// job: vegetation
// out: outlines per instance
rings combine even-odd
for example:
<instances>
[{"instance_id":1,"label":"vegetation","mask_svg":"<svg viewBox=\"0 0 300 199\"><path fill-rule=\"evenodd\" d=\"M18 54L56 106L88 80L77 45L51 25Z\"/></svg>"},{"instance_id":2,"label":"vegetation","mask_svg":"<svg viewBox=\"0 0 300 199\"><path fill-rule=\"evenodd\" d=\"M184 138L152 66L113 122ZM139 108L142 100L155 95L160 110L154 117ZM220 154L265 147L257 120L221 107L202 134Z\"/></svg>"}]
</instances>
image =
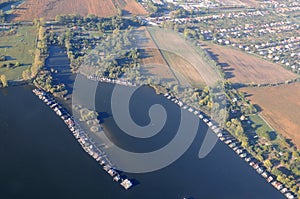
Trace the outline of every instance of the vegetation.
<instances>
[{"instance_id":1,"label":"vegetation","mask_svg":"<svg viewBox=\"0 0 300 199\"><path fill-rule=\"evenodd\" d=\"M2 74L0 77L1 82L3 87L7 87L8 86L7 82L6 75Z\"/></svg>"},{"instance_id":2,"label":"vegetation","mask_svg":"<svg viewBox=\"0 0 300 199\"><path fill-rule=\"evenodd\" d=\"M36 31L35 27L29 26L22 26L12 26L11 29L4 32L0 32L2 35L0 38L0 74L5 74L8 80L18 80L22 79L22 75L23 71L27 70L33 62L36 35Z\"/></svg>"},{"instance_id":3,"label":"vegetation","mask_svg":"<svg viewBox=\"0 0 300 199\"><path fill-rule=\"evenodd\" d=\"M88 126L90 131L94 133L101 131L102 129L100 125L100 122L98 118L99 115L98 114L96 111L93 111L83 107L80 105L73 105L74 110L78 113L79 113L79 117L81 122L83 122Z\"/></svg>"},{"instance_id":4,"label":"vegetation","mask_svg":"<svg viewBox=\"0 0 300 199\"><path fill-rule=\"evenodd\" d=\"M52 93L55 97L59 97L64 98L67 93L67 91L64 84L60 83L58 83L55 81L53 79L50 72L46 70L41 70L43 71L40 71L33 82L38 88L41 88L46 91Z\"/></svg>"},{"instance_id":5,"label":"vegetation","mask_svg":"<svg viewBox=\"0 0 300 199\"><path fill-rule=\"evenodd\" d=\"M140 51L136 48L132 47L135 39L132 34L133 26L138 26L138 21L124 19L119 16L108 18L101 18L91 15L84 17L77 15L60 15L55 18L58 25L67 29L61 32L55 32L45 27L44 19L38 19L34 21L37 31L37 35L34 31L35 27L28 27L22 26L12 28L5 36L0 38L0 53L0 79L3 86L7 86L7 80L28 79L35 78L33 82L38 87L59 97L66 97L67 91L64 84L54 81L50 71L42 70L48 53L48 45L60 45L66 47L73 72L79 72L89 77L96 78L102 78L117 79L121 77L128 81L141 85L150 85L159 93L169 92L186 103L211 115L211 117L238 139L245 148L266 166L271 173L277 176L277 180L284 183L295 192L300 192L298 184L300 173L300 152L289 142L283 137L274 132L257 114L258 111L241 92L234 88L230 81L223 80L210 87L192 87L188 88L182 87L173 82L166 82L158 76L142 76L140 62ZM164 27L170 27L176 31L181 31L186 39L193 42L198 54L208 65L219 72L225 78L222 68L218 62L212 59L206 51L196 45L196 40L206 38L195 29L195 24L188 24L180 27L173 23L165 22ZM85 122L92 132L97 132L101 130L97 113L79 105L74 105L75 110L80 114L80 121ZM234 22L221 19L201 24L197 24L197 28L204 28L221 26L224 22L234 26ZM183 17L192 14L180 8L171 13L172 18ZM159 13L159 8L149 0L148 9L153 14ZM220 37L219 33L213 31L213 36ZM261 17L262 22L267 20ZM78 71L79 65L83 67Z\"/></svg>"},{"instance_id":6,"label":"vegetation","mask_svg":"<svg viewBox=\"0 0 300 199\"><path fill-rule=\"evenodd\" d=\"M38 73L40 69L44 66L45 60L47 56L47 44L45 28L43 26L43 21L44 20L40 19L38 20L37 20L35 24L36 24L38 31L37 42L37 46L34 52L34 61L30 69L31 74L31 78L34 78ZM23 77L27 77L28 71L24 71Z\"/></svg>"}]
</instances>

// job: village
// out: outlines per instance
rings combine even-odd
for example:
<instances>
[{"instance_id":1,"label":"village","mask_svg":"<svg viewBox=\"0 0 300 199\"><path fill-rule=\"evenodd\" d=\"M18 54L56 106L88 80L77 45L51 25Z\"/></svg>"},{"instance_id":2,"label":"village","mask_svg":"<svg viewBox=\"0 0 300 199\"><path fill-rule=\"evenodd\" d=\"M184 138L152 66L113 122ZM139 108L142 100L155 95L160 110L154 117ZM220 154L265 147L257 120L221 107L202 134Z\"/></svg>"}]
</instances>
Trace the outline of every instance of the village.
<instances>
[{"instance_id":1,"label":"village","mask_svg":"<svg viewBox=\"0 0 300 199\"><path fill-rule=\"evenodd\" d=\"M193 30L197 38L206 41L212 41L217 44L222 45L227 45L251 54L255 54L263 58L279 64L299 74L300 70L300 61L299 63L300 51L299 44L300 38L299 25L297 21L297 13L300 9L300 1L295 1L287 3L275 1L264 1L261 5L260 9L243 9L239 8L219 13L215 11L208 12L202 15L195 11L196 9L192 10L176 2L172 2L176 6L186 10L185 14L177 16L173 14L175 12L170 10L168 5L169 1L163 3L155 4L159 7L165 8L168 12L164 11L161 16L147 17L142 19L144 23L155 26L164 26L166 24L180 32L183 33L186 28ZM203 6L207 8L211 8L215 6L209 5Z\"/></svg>"}]
</instances>

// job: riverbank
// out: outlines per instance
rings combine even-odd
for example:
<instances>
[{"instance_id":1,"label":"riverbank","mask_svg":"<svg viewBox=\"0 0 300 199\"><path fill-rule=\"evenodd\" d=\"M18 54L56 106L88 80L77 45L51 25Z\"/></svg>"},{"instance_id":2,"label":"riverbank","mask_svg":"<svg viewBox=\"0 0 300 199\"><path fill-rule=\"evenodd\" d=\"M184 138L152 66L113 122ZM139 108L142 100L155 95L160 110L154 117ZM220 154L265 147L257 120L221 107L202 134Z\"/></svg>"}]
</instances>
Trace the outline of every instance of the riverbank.
<instances>
[{"instance_id":1,"label":"riverbank","mask_svg":"<svg viewBox=\"0 0 300 199\"><path fill-rule=\"evenodd\" d=\"M187 110L192 113L206 123L209 128L216 134L220 141L224 142L229 147L242 159L250 166L260 175L264 178L273 186L285 196L286 198L293 199L297 197L295 193L294 193L283 184L276 180L278 176L275 176L268 171L264 164L255 158L247 149L242 146L240 141L233 136L226 130L220 127L218 123L210 118L210 117L200 110L195 109L195 108L183 103L180 99L178 99L171 94L167 92L164 96L169 100L176 104L183 109Z\"/></svg>"}]
</instances>

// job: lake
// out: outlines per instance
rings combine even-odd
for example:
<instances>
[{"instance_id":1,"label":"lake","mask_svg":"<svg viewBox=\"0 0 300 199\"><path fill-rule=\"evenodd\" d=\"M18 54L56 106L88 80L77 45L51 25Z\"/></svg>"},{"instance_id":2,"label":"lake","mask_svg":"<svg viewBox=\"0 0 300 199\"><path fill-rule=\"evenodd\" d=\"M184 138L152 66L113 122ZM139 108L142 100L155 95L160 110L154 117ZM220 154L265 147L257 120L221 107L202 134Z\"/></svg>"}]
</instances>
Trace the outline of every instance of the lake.
<instances>
[{"instance_id":1,"label":"lake","mask_svg":"<svg viewBox=\"0 0 300 199\"><path fill-rule=\"evenodd\" d=\"M124 173L128 178L136 180L137 185L127 191L113 181L93 159L81 149L81 147L59 117L31 92L31 85L0 89L0 155L1 159L0 170L0 199L59 198L99 198L103 199L138 198L148 199L153 198L175 198L192 197L196 199L275 199L285 198L262 177L255 172L248 164L241 159L226 145L219 141L208 156L202 159L198 159L198 153L206 132L212 133L202 121L198 120L199 124L198 132L192 144L183 156L169 166L157 171L137 174L133 173ZM133 138L120 130L113 118L110 105L111 95L114 85L107 83L99 83L96 94L96 109L99 113L105 133L113 143L129 151L146 152L159 149L174 138L180 122L180 109L161 95L157 95L150 87L144 86L139 88L133 96L130 105L131 116L138 125L147 125L150 121L147 114L150 106L158 103L164 106L168 115L166 124L160 133L148 139ZM57 59L60 50L56 49L51 55ZM50 58L49 63L56 62Z\"/></svg>"}]
</instances>

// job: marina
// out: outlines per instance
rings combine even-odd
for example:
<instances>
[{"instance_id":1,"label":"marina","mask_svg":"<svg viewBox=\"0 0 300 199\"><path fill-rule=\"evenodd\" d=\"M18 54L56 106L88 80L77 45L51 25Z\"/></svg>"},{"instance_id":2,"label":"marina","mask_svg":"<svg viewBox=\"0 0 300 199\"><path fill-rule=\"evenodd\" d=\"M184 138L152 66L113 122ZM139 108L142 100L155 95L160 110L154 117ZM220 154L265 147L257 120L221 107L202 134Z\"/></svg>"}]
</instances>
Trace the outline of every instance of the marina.
<instances>
[{"instance_id":1,"label":"marina","mask_svg":"<svg viewBox=\"0 0 300 199\"><path fill-rule=\"evenodd\" d=\"M296 195L287 188L281 183L273 179L276 179L276 177L269 173L262 163L253 157L245 148L241 146L241 143L232 136L229 132L222 128L214 121L208 116L203 112L192 107L185 103L181 100L176 98L173 94L169 93L165 93L164 97L177 105L184 110L186 110L192 113L204 122L217 136L217 137L236 153L239 157L249 164L257 173L267 180L268 184L269 183L283 194L286 198L291 199L296 198ZM100 149L94 145L95 143L91 141L87 143L88 137L85 133L83 137L79 132L84 132L79 126L78 122L76 122L68 113L67 115L68 119L64 121L68 126L73 134L79 142L84 150L98 162L100 161L100 165L102 165L104 170L111 176L113 177L113 181L120 182L120 185L124 187L126 190L132 187L132 183L130 180L121 178L118 172L113 169L112 165L107 156L100 156L104 154L103 150ZM119 79L101 78L94 76L87 76L89 80L108 83L117 84L127 86L136 86L135 84L130 82ZM37 94L40 98L56 112L58 116L62 117L62 119L65 119L62 115L62 109L64 113L65 111L62 107L57 104L53 98L49 101ZM40 90L39 92L44 92ZM105 157L105 160L102 158ZM95 153L93 149L96 151Z\"/></svg>"},{"instance_id":2,"label":"marina","mask_svg":"<svg viewBox=\"0 0 300 199\"><path fill-rule=\"evenodd\" d=\"M0 106L0 127L5 130L7 124L9 133L0 132L0 143L3 148L0 153L5 160L0 167L1 178L0 183L0 198L20 199L42 198L47 199L58 198L72 198L76 199L89 198L131 199L136 198L150 199L157 198L172 198L176 199L188 198L199 199L204 198L221 199L264 199L268 198L277 199L282 199L286 197L271 185L253 169L229 147L224 142L218 141L213 150L205 159L198 159L199 147L202 143L206 132L213 135L212 131L207 131L208 126L201 118L196 108L187 118L200 117L197 136L191 146L178 160L167 167L154 172L141 174L121 172L113 177L103 168L105 161L96 161L94 157L87 154L68 127L52 109L32 93L33 88L21 86L4 89L0 96L1 102L8 106ZM119 129L111 115L110 104L110 97L115 85L108 80L104 80L98 84L96 96L96 111L103 116L101 123L104 132L112 142L129 151L144 152L160 149L173 138L177 131L180 120L180 108L190 108L180 100L169 100L162 95L157 95L153 89L147 86L139 87L132 100L132 110L133 118L140 125L147 125L148 121L147 115L149 107L155 104L162 104L168 113L168 119L165 127L158 135L146 140L132 139ZM50 48L50 55L46 62L46 66L49 70L52 68L60 72L52 75L68 86L71 94L73 82L75 77L70 71L69 63L64 49L58 47ZM120 177L124 178L129 175L133 186L128 191L120 186ZM106 151L106 157L114 158L113 154L108 155L107 148L100 144L98 148ZM97 145L97 139L92 133L87 132L92 139ZM113 160L114 165L109 165L114 169L118 167Z\"/></svg>"},{"instance_id":3,"label":"marina","mask_svg":"<svg viewBox=\"0 0 300 199\"><path fill-rule=\"evenodd\" d=\"M241 146L240 142L235 138L227 131L218 126L219 125L203 112L192 107L180 100L175 97L169 93L164 94L165 98L178 105L179 107L192 113L199 118L216 134L219 139L226 144L230 148L242 159L246 162L260 175L269 183L283 194L287 199L293 199L297 196L293 193L281 183L275 180L276 178L269 173L262 163L255 159L245 148ZM123 179L118 172L114 169L112 164L106 155L104 151L99 148L88 136L73 117L48 94L42 90L34 89L33 92L51 108L55 111L57 115L63 119L66 124L75 137L81 145L83 149L99 163L108 174L112 177L114 182L119 182L121 186L127 190L133 186L132 182L128 179ZM130 82L117 79L101 78L97 78L93 76L89 76L88 79L95 81L117 84L128 86L137 86Z\"/></svg>"},{"instance_id":4,"label":"marina","mask_svg":"<svg viewBox=\"0 0 300 199\"><path fill-rule=\"evenodd\" d=\"M107 172L113 179L113 181L118 182L126 190L130 189L133 185L130 180L126 178L122 178L118 171L113 168L113 165L105 153L88 135L80 126L78 121L69 114L67 110L62 107L50 94L40 89L33 89L33 93L38 96L40 100L41 100L45 103L62 119L79 143L84 151L90 155L94 159L102 166L103 170Z\"/></svg>"},{"instance_id":5,"label":"marina","mask_svg":"<svg viewBox=\"0 0 300 199\"><path fill-rule=\"evenodd\" d=\"M97 161L85 152L67 126L55 112L32 92L34 88L30 86L18 86L0 91L0 101L8 106L0 106L0 146L4 149L0 151L0 156L5 159L0 166L0 198L17 199L21 198L25 199L40 198L48 199L57 198L72 198L76 199L89 198L131 199L138 198L148 199L159 198L169 198L180 199L184 197L198 199L204 198L221 199L264 199L268 198L277 199L283 199L285 196L259 175L240 158L223 142L218 141L212 152L204 159L198 159L199 147L203 141L207 126L203 121L199 119L199 129L194 142L181 158L167 167L154 172L138 174L134 173L120 172L120 177L128 176L134 186L128 190L121 187L119 183L113 182L111 175L104 171ZM146 122L144 115L143 107L157 103L161 103L170 114L164 130L156 138L145 141L125 138L124 133L118 131L112 117L105 118L102 124L104 131L114 143L118 144L122 141L121 147L127 150L138 151L150 151L160 148L171 139L176 132L180 110L178 106L166 99L161 95L156 95L154 90L148 87L143 87L137 91L133 101L133 118L142 118ZM102 102L96 105L96 110L101 113L106 112L110 115L109 106L109 95L114 86L107 83L100 83L97 94L97 101ZM195 114L187 114L192 118ZM101 145L99 146L105 150L107 149ZM114 158L113 153L108 156ZM133 146L136 148L130 148L126 146ZM215 134L209 130L209 134ZM93 141L98 142L93 137Z\"/></svg>"}]
</instances>

